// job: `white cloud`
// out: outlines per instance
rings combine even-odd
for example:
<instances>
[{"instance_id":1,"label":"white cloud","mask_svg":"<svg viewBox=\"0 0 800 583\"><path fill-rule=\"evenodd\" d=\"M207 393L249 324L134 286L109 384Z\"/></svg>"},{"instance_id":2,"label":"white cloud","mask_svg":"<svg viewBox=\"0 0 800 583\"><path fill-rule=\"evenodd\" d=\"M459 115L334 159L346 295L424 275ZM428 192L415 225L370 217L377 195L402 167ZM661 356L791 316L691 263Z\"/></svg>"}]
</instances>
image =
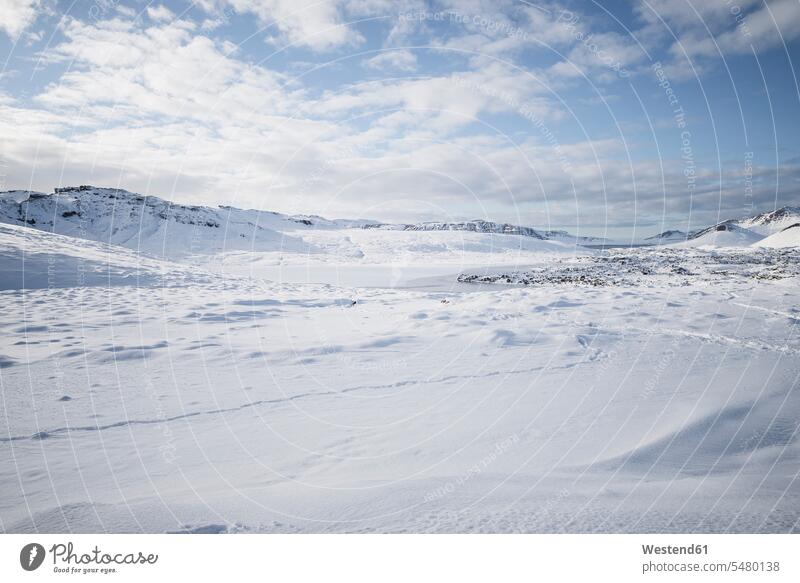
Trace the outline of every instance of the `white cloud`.
<instances>
[{"instance_id":1,"label":"white cloud","mask_svg":"<svg viewBox=\"0 0 800 583\"><path fill-rule=\"evenodd\" d=\"M213 190L242 181L253 205L258 201L257 192L263 193L272 176L279 176L284 163L295 155L306 167L336 151L326 140L348 136L347 128L337 128L333 123L295 116L302 93L278 73L235 59L229 43L216 41L195 32L191 23L179 21L144 28L130 21L116 19L90 24L67 18L63 26L65 41L52 47L43 57L49 62L68 62L69 69L33 99L39 108L9 100L0 101L0 135L4 135L4 150L13 175L9 178L27 185L34 174L37 185L44 183L48 189L64 180L108 182L124 176L131 189L178 183L175 195L218 202Z\"/></svg>"},{"instance_id":2,"label":"white cloud","mask_svg":"<svg viewBox=\"0 0 800 583\"><path fill-rule=\"evenodd\" d=\"M674 68L675 78L684 78L695 75L685 65L687 56L691 60L699 75L709 69L704 63L712 59L739 54L760 53L800 37L800 3L796 0L777 0L766 2L758 0L651 0L637 6L636 11L646 25L635 33L652 44L654 38L666 43L674 62L665 65Z\"/></svg>"},{"instance_id":3,"label":"white cloud","mask_svg":"<svg viewBox=\"0 0 800 583\"><path fill-rule=\"evenodd\" d=\"M364 66L371 69L383 71L384 70L413 71L417 69L417 58L410 50L387 50L371 58L364 61Z\"/></svg>"},{"instance_id":4,"label":"white cloud","mask_svg":"<svg viewBox=\"0 0 800 583\"><path fill-rule=\"evenodd\" d=\"M175 17L174 13L168 8L164 5L160 5L156 6L147 6L147 14L150 19L157 22L167 22L174 19Z\"/></svg>"},{"instance_id":5,"label":"white cloud","mask_svg":"<svg viewBox=\"0 0 800 583\"><path fill-rule=\"evenodd\" d=\"M137 13L132 7L126 6L122 4L117 4L116 9L117 13L122 16L128 18L134 18Z\"/></svg>"},{"instance_id":6,"label":"white cloud","mask_svg":"<svg viewBox=\"0 0 800 583\"><path fill-rule=\"evenodd\" d=\"M403 109L415 112L430 112L426 115L438 115L442 126L436 127L437 131L451 130L475 122L482 113L494 113L503 112L518 113L522 108L556 120L560 112L544 96L548 89L539 79L525 71L500 62L482 63L476 68L439 76L420 77L408 79L381 79L325 92L319 100L308 104L308 111L326 115L337 116L362 111L379 111L386 108ZM424 125L431 126L429 118Z\"/></svg>"},{"instance_id":7,"label":"white cloud","mask_svg":"<svg viewBox=\"0 0 800 583\"><path fill-rule=\"evenodd\" d=\"M300 46L308 47L316 51L324 51L361 42L363 38L355 29L345 24L341 18L340 7L345 0L217 0L206 0L199 4L212 13L217 13L227 6L242 14L247 13L254 14L264 28L264 32L276 42L287 42Z\"/></svg>"},{"instance_id":8,"label":"white cloud","mask_svg":"<svg viewBox=\"0 0 800 583\"><path fill-rule=\"evenodd\" d=\"M729 25L726 30L712 37L707 31L698 27L691 29L681 36L671 48L671 52L678 57L685 53L690 56L715 57L722 55L745 54L753 52L759 53L773 48L800 37L800 3L796 0L776 0L748 13L742 12L741 19L735 19L732 13L725 15Z\"/></svg>"},{"instance_id":9,"label":"white cloud","mask_svg":"<svg viewBox=\"0 0 800 583\"><path fill-rule=\"evenodd\" d=\"M39 12L40 0L0 0L0 30L3 30L10 38L15 39L36 20Z\"/></svg>"},{"instance_id":10,"label":"white cloud","mask_svg":"<svg viewBox=\"0 0 800 583\"><path fill-rule=\"evenodd\" d=\"M734 18L734 11L744 11L763 0L738 0L734 2L730 0L648 0L648 2L637 3L635 9L639 16L663 31L665 22L671 27L673 31L679 32L686 29L708 26L712 30L726 29Z\"/></svg>"},{"instance_id":11,"label":"white cloud","mask_svg":"<svg viewBox=\"0 0 800 583\"><path fill-rule=\"evenodd\" d=\"M210 31L214 30L223 24L224 24L224 20L221 18L205 18L202 22L199 29L206 31Z\"/></svg>"},{"instance_id":12,"label":"white cloud","mask_svg":"<svg viewBox=\"0 0 800 583\"><path fill-rule=\"evenodd\" d=\"M70 61L71 67L57 82L48 86L35 100L49 107L85 110L94 106L109 105L119 108L119 117L128 116L128 111L135 110L138 117L165 115L182 117L206 123L254 116L262 112L279 113L292 106L291 94L282 90L282 76L235 59L229 43L216 41L194 32L192 24L181 21L142 29L127 21L116 19L91 25L70 18L63 27L66 41L50 49L44 57L50 61Z\"/></svg>"},{"instance_id":13,"label":"white cloud","mask_svg":"<svg viewBox=\"0 0 800 583\"><path fill-rule=\"evenodd\" d=\"M246 204L287 211L320 208L335 201L338 214L358 213L365 199L380 200L387 191L414 201L429 186L444 205L464 194L452 185L461 182L498 206L509 204L496 172L505 175L511 189L529 190L530 175L525 176L525 159L501 138L491 136L453 137L455 131L478 121L482 113L513 112L522 107L553 120L558 115L542 95L545 87L524 72L496 62L444 76L379 81L328 90L317 99L273 71L237 60L222 44L199 33L189 24L177 21L144 28L129 21L115 19L90 25L70 18L63 26L64 40L45 55L51 61L69 61L70 69L35 98L42 111L6 106L4 135L15 134L6 144L13 156L15 172L34 175L41 181L77 180L82 182L120 180L128 187L168 185L173 197L219 203L218 191L235 183ZM307 177L324 167L324 179L309 185ZM351 126L350 117L369 121L367 128ZM464 168L464 159L475 160L471 168ZM360 186L338 191L351 182ZM413 169L398 178L397 170Z\"/></svg>"}]
</instances>

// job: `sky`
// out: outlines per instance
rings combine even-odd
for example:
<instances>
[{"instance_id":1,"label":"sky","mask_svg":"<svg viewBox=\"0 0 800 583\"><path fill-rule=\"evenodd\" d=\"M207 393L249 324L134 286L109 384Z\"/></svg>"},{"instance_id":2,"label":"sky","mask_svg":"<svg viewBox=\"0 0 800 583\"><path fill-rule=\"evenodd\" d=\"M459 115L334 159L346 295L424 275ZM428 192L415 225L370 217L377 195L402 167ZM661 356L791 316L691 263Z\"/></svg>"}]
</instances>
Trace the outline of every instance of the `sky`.
<instances>
[{"instance_id":1,"label":"sky","mask_svg":"<svg viewBox=\"0 0 800 583\"><path fill-rule=\"evenodd\" d=\"M485 219L611 237L648 236L669 228L688 229L800 202L800 86L794 64L800 64L800 0L665 0L594 2L315 0L170 0L0 0L0 188L51 191L55 187L80 184L117 187L182 203L226 205L330 217L402 221Z\"/></svg>"}]
</instances>

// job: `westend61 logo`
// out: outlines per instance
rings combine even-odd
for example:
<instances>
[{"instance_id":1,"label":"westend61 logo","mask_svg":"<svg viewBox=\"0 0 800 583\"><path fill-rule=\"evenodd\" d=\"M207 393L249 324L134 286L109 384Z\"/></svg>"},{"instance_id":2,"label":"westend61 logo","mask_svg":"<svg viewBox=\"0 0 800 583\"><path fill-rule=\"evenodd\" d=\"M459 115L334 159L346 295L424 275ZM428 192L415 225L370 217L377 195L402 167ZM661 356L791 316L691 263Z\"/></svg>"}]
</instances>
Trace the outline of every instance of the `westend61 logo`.
<instances>
[{"instance_id":1,"label":"westend61 logo","mask_svg":"<svg viewBox=\"0 0 800 583\"><path fill-rule=\"evenodd\" d=\"M34 571L42 564L45 558L45 550L43 546L37 543L29 543L23 547L20 553L20 563L23 569L27 571Z\"/></svg>"},{"instance_id":2,"label":"westend61 logo","mask_svg":"<svg viewBox=\"0 0 800 583\"><path fill-rule=\"evenodd\" d=\"M116 565L148 565L155 564L160 556L156 554L146 554L142 552L118 553L111 553L103 552L97 545L88 552L77 553L72 542L66 544L58 543L53 545L47 552L41 544L35 543L30 543L24 546L20 553L20 564L25 571L34 571L42 565L48 552L52 558L53 571L57 573L112 573L116 571Z\"/></svg>"}]
</instances>

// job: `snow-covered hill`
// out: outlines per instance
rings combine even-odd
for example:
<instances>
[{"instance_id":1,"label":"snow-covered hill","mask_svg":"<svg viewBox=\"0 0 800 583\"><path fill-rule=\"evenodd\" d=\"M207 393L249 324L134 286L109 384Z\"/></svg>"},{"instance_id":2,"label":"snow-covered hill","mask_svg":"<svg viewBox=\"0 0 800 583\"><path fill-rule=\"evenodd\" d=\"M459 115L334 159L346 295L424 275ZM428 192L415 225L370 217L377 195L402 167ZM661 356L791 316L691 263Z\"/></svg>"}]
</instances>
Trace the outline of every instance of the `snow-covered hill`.
<instances>
[{"instance_id":1,"label":"snow-covered hill","mask_svg":"<svg viewBox=\"0 0 800 583\"><path fill-rule=\"evenodd\" d=\"M770 235L778 232L792 225L800 222L800 207L796 207L786 206L773 211L758 214L754 216L735 221L738 226L748 229L762 235Z\"/></svg>"},{"instance_id":2,"label":"snow-covered hill","mask_svg":"<svg viewBox=\"0 0 800 583\"><path fill-rule=\"evenodd\" d=\"M685 241L689 236L686 232L679 230L668 230L653 236L645 238L645 241L649 241L658 244L664 244L681 241Z\"/></svg>"},{"instance_id":3,"label":"snow-covered hill","mask_svg":"<svg viewBox=\"0 0 800 583\"><path fill-rule=\"evenodd\" d=\"M781 248L790 247L800 247L800 223L796 223L755 243L754 246L759 247Z\"/></svg>"},{"instance_id":4,"label":"snow-covered hill","mask_svg":"<svg viewBox=\"0 0 800 583\"><path fill-rule=\"evenodd\" d=\"M307 217L293 217L270 212L223 207L215 208L181 205L153 196L144 196L119 189L80 186L56 189L53 194L21 191L12 191L0 194L0 222L29 226L37 229L79 238L119 245L157 256L177 257L192 254L206 254L227 250L280 251L308 252L308 246L299 239L285 232L296 230L344 226L322 219L317 222Z\"/></svg>"},{"instance_id":5,"label":"snow-covered hill","mask_svg":"<svg viewBox=\"0 0 800 583\"><path fill-rule=\"evenodd\" d=\"M666 245L686 242L686 246L698 247L703 246L746 246L756 243L763 237L778 233L784 229L800 222L800 207L787 206L771 211L743 218L730 218L711 226L689 232L673 229L645 238L643 242L658 245Z\"/></svg>"},{"instance_id":6,"label":"snow-covered hill","mask_svg":"<svg viewBox=\"0 0 800 583\"><path fill-rule=\"evenodd\" d=\"M739 226L733 221L726 221L691 234L685 242L679 243L675 246L700 247L744 247L749 246L763 239L763 236L753 231Z\"/></svg>"}]
</instances>

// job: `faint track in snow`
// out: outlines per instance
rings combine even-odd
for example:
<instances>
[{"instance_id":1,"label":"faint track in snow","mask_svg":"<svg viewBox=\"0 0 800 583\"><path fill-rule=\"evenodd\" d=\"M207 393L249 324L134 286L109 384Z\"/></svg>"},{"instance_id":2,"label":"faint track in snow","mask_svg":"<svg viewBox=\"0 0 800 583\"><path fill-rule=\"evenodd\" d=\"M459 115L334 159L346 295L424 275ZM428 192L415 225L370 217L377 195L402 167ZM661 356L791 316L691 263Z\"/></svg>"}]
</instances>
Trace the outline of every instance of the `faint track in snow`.
<instances>
[{"instance_id":1,"label":"faint track in snow","mask_svg":"<svg viewBox=\"0 0 800 583\"><path fill-rule=\"evenodd\" d=\"M800 313L793 314L788 312L785 312L764 307L746 304L735 302L731 302L731 304L744 308L748 310L755 310L770 313L772 314L786 317L792 320L796 323L800 323Z\"/></svg>"},{"instance_id":2,"label":"faint track in snow","mask_svg":"<svg viewBox=\"0 0 800 583\"><path fill-rule=\"evenodd\" d=\"M266 405L277 405L314 397L333 397L358 391L381 390L397 388L414 385L426 385L461 380L489 379L494 377L527 374L552 370L568 370L580 365L593 364L597 361L597 356L558 366L542 366L509 371L504 370L478 375L451 375L434 379L416 380L409 380L380 385L365 385L347 388L337 391L323 391L297 394L283 398L258 400L236 406L209 410L203 410L155 419L135 419L119 421L103 425L89 426L61 427L40 431L32 435L21 435L0 437L0 443L30 440L41 440L48 439L57 435L75 432L94 432L137 425L158 425L195 417L226 414Z\"/></svg>"},{"instance_id":3,"label":"faint track in snow","mask_svg":"<svg viewBox=\"0 0 800 583\"><path fill-rule=\"evenodd\" d=\"M711 343L733 346L754 351L769 351L796 356L800 356L800 348L796 348L786 345L776 345L750 338L742 339L716 334L695 332L673 329L658 328L660 329L629 326L622 328L604 325L602 332L607 333L614 333L623 334L633 332L645 333L652 336L661 335L676 337L692 338ZM586 322L571 320L573 326L589 326L592 322ZM774 311L778 314L785 315L785 313Z\"/></svg>"},{"instance_id":4,"label":"faint track in snow","mask_svg":"<svg viewBox=\"0 0 800 583\"><path fill-rule=\"evenodd\" d=\"M682 337L693 338L710 343L719 344L730 345L755 351L769 351L796 356L800 356L800 349L795 348L785 345L775 345L752 339L738 339L733 337L708 333L703 333L678 330L651 330L631 327L629 330Z\"/></svg>"}]
</instances>

